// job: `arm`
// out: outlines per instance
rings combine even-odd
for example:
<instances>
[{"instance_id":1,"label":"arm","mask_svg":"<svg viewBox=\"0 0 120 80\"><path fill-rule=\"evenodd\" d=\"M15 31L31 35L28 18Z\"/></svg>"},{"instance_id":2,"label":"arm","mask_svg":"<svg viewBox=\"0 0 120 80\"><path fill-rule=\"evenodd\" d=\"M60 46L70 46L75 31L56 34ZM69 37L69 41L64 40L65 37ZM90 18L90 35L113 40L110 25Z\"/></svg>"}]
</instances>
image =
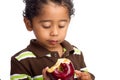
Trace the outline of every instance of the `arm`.
<instances>
[{"instance_id":1,"label":"arm","mask_svg":"<svg viewBox=\"0 0 120 80\"><path fill-rule=\"evenodd\" d=\"M75 70L76 75L78 78L78 80L80 79L81 80L94 80L95 79L94 75L87 70L84 59L82 52L81 53L80 58L81 68L78 72L78 70ZM84 68L85 68L85 69L84 70Z\"/></svg>"},{"instance_id":2,"label":"arm","mask_svg":"<svg viewBox=\"0 0 120 80\"><path fill-rule=\"evenodd\" d=\"M11 61L11 74L10 72L11 77L10 75L11 80L17 80L15 79L20 80L18 79L25 80L30 80L31 78L31 77L28 73L24 66L19 62L21 61L16 60L18 59L12 58Z\"/></svg>"},{"instance_id":3,"label":"arm","mask_svg":"<svg viewBox=\"0 0 120 80\"><path fill-rule=\"evenodd\" d=\"M80 80L94 80L95 78L93 74L92 74L88 71L87 70L86 65L84 59L84 57L81 51L75 47L74 48L74 54L75 58L74 59L75 61L74 64L76 68L75 72L77 77L79 78L83 78ZM84 79L85 76L87 77L85 78L89 78L88 79ZM82 75L86 75L84 76ZM75 60L75 59L76 59L77 60ZM79 80L79 79L78 78L78 80Z\"/></svg>"},{"instance_id":4,"label":"arm","mask_svg":"<svg viewBox=\"0 0 120 80\"><path fill-rule=\"evenodd\" d=\"M82 72L78 70L75 70L75 75L76 73L77 80L94 80L93 76L90 76L92 75L88 72Z\"/></svg>"}]
</instances>

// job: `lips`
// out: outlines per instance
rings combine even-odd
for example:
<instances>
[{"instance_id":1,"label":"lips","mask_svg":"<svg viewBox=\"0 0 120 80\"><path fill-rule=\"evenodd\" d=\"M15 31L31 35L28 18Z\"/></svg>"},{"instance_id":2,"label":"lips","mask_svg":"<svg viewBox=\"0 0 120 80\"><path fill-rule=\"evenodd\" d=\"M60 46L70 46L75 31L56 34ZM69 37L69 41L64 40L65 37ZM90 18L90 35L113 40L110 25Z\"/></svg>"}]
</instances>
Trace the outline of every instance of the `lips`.
<instances>
[{"instance_id":1,"label":"lips","mask_svg":"<svg viewBox=\"0 0 120 80\"><path fill-rule=\"evenodd\" d=\"M58 40L49 40L48 42L52 45L54 45L58 43Z\"/></svg>"}]
</instances>

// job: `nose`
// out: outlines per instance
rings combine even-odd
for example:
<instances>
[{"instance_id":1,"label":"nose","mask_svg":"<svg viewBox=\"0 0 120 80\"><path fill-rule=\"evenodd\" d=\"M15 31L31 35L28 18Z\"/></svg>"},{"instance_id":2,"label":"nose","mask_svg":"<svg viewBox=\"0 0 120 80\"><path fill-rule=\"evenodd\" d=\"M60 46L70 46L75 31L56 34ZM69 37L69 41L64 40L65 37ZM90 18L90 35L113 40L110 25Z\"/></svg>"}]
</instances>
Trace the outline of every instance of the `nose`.
<instances>
[{"instance_id":1,"label":"nose","mask_svg":"<svg viewBox=\"0 0 120 80\"><path fill-rule=\"evenodd\" d=\"M57 26L54 26L51 30L51 31L50 35L53 36L58 36L59 31L58 30Z\"/></svg>"}]
</instances>

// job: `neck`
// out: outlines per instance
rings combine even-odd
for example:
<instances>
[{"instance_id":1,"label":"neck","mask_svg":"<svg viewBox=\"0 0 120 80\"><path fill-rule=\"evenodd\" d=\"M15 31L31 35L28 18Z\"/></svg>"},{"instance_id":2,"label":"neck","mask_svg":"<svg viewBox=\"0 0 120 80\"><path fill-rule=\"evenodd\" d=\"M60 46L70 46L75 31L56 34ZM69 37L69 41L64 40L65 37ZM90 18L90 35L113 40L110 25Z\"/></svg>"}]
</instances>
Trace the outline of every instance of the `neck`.
<instances>
[{"instance_id":1,"label":"neck","mask_svg":"<svg viewBox=\"0 0 120 80\"><path fill-rule=\"evenodd\" d=\"M57 45L59 46L54 48L50 48L47 50L53 51L57 51L60 57L63 55L63 49L62 45Z\"/></svg>"}]
</instances>

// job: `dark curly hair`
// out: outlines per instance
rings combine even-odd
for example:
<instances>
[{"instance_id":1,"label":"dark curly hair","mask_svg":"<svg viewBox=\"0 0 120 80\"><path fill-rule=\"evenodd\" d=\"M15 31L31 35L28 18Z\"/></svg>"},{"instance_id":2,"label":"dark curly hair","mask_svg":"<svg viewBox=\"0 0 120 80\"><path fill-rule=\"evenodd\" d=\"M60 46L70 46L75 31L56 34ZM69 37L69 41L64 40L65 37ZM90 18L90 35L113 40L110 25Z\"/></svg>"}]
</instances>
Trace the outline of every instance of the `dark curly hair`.
<instances>
[{"instance_id":1,"label":"dark curly hair","mask_svg":"<svg viewBox=\"0 0 120 80\"><path fill-rule=\"evenodd\" d=\"M64 6L67 7L69 13L69 17L72 17L70 16L74 14L74 10L73 5L74 7L72 0L23 0L23 1L25 4L25 10L23 12L23 16L29 19L29 20L33 20L31 19L39 14L38 9L40 11L42 9L43 5L48 4L50 1L58 5Z\"/></svg>"}]
</instances>

